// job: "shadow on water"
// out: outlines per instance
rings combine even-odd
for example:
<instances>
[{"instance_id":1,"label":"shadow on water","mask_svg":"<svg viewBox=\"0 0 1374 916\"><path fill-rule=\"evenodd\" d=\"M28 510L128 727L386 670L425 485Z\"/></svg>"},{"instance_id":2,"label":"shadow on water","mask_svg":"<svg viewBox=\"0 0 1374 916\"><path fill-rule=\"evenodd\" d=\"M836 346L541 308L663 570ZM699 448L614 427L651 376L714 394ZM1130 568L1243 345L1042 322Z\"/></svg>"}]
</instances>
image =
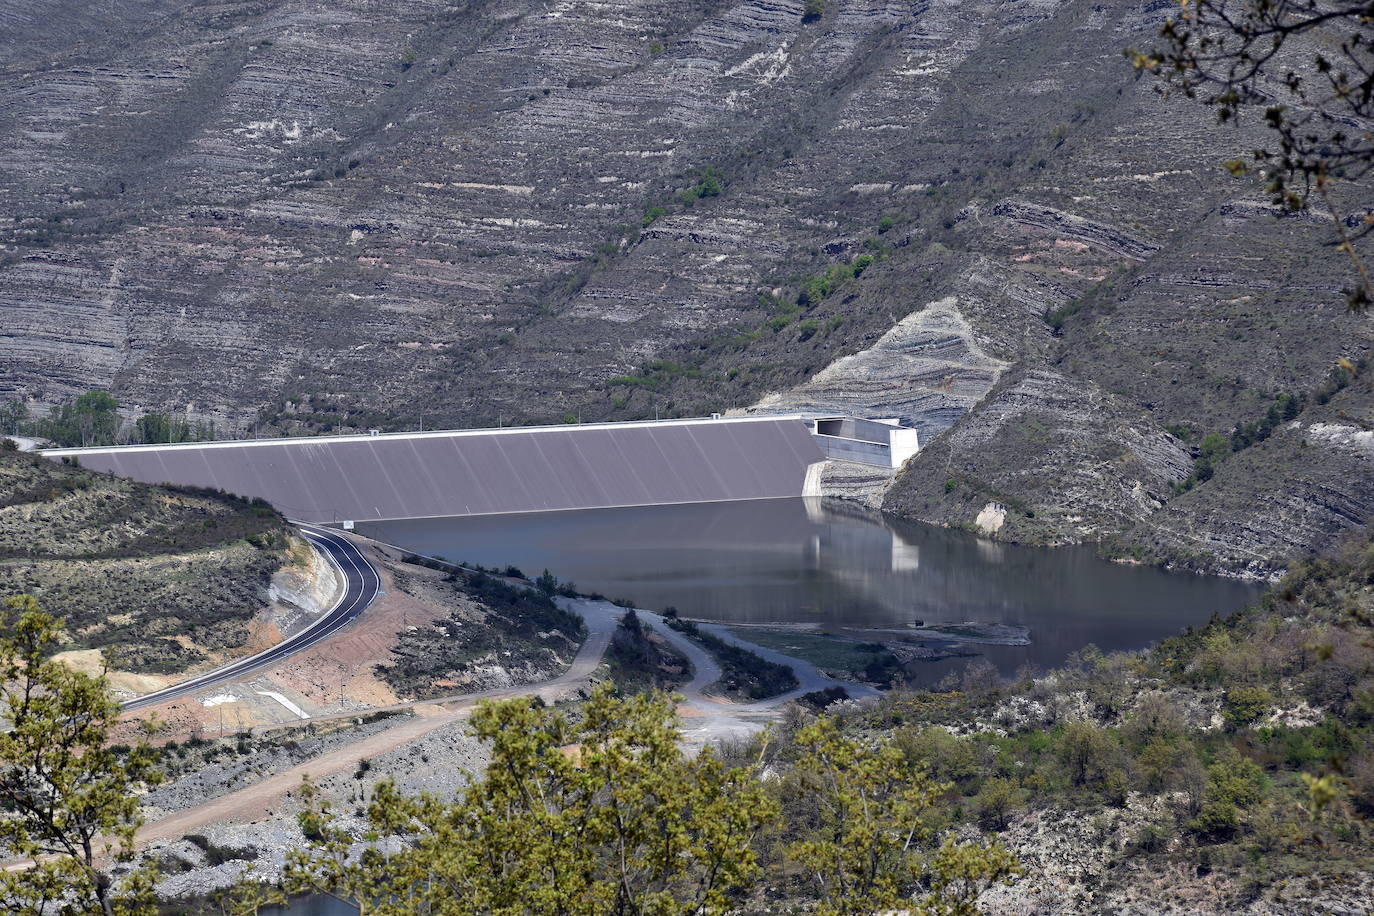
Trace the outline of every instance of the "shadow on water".
<instances>
[{"instance_id":1,"label":"shadow on water","mask_svg":"<svg viewBox=\"0 0 1374 916\"><path fill-rule=\"evenodd\" d=\"M684 615L732 623L811 623L826 627L907 628L921 623L996 622L1029 627L1031 646L979 646L984 655L1008 675L1025 662L1044 669L1061 663L1068 654L1090 643L1106 650L1138 648L1246 604L1258 594L1258 587L1231 580L1103 561L1091 547L1045 549L995 543L972 535L895 518L836 501L785 499L755 501L370 523L358 526L362 533L422 553L493 566L513 564L532 575L546 568L586 592L595 591L656 610L675 605ZM950 660L928 663L930 681L965 662Z\"/></svg>"}]
</instances>

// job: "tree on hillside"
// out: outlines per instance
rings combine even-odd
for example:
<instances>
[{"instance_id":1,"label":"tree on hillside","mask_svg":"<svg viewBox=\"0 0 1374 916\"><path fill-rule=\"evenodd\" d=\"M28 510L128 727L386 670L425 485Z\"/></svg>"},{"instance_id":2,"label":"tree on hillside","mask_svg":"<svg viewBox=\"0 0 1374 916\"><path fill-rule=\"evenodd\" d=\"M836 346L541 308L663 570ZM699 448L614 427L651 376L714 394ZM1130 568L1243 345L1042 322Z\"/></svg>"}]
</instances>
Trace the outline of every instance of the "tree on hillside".
<instances>
[{"instance_id":1,"label":"tree on hillside","mask_svg":"<svg viewBox=\"0 0 1374 916\"><path fill-rule=\"evenodd\" d=\"M109 695L104 679L83 674L51 659L63 640L60 622L41 610L33 596L21 595L0 604L0 737L0 845L8 856L28 860L27 867L0 871L0 904L5 912L33 916L141 916L153 914L151 871L138 870L120 882L112 877L109 865L132 854L132 840L139 825L137 789L160 781L152 749L144 742L131 749L109 747L106 740L121 708Z\"/></svg>"},{"instance_id":2,"label":"tree on hillside","mask_svg":"<svg viewBox=\"0 0 1374 916\"><path fill-rule=\"evenodd\" d=\"M525 699L485 704L474 715L474 733L492 746L488 769L452 802L400 793L389 780L375 786L363 830L350 829L308 783L300 823L310 845L291 854L280 890L246 883L223 902L225 912L246 916L298 893L324 893L359 908L361 916L701 916L736 912L756 892L763 873L755 849L811 878L821 898L817 913L833 916L903 910L917 916L974 916L978 897L988 886L1018 873L1013 857L998 844L948 842L931 849L932 816L943 787L910 765L894 746L846 737L832 720L823 720L799 732L792 772L783 785L762 781L757 764L730 768L708 747L691 758L683 752L672 696L656 691L622 697L604 683L574 717ZM797 841L786 850L759 835L765 826ZM779 798L787 803L788 819L779 821Z\"/></svg>"},{"instance_id":3,"label":"tree on hillside","mask_svg":"<svg viewBox=\"0 0 1374 916\"><path fill-rule=\"evenodd\" d=\"M0 403L0 434L21 435L21 427L29 418L29 412L25 402L15 399Z\"/></svg>"},{"instance_id":4,"label":"tree on hillside","mask_svg":"<svg viewBox=\"0 0 1374 916\"><path fill-rule=\"evenodd\" d=\"M47 418L23 425L21 430L49 439L65 447L105 445L113 444L120 425L118 411L119 403L110 393L94 389L79 396L73 401L53 407Z\"/></svg>"},{"instance_id":5,"label":"tree on hillside","mask_svg":"<svg viewBox=\"0 0 1374 916\"><path fill-rule=\"evenodd\" d=\"M1374 302L1372 279L1354 243L1374 229L1374 212L1365 207L1349 212L1336 197L1337 185L1360 182L1374 172L1374 1L1355 0L1178 0L1179 10L1160 30L1161 45L1149 50L1127 52L1138 72L1159 76L1161 90L1195 98L1216 109L1220 122L1233 122L1249 109L1259 109L1275 143L1226 163L1233 174L1260 173L1276 203L1294 211L1308 208L1315 194L1334 222L1337 248L1351 259L1358 282L1346 295L1351 308L1359 312Z\"/></svg>"},{"instance_id":6,"label":"tree on hillside","mask_svg":"<svg viewBox=\"0 0 1374 916\"><path fill-rule=\"evenodd\" d=\"M162 412L151 412L143 415L135 423L138 440L144 443L176 443L191 440L191 431L189 422L185 419Z\"/></svg>"},{"instance_id":7,"label":"tree on hillside","mask_svg":"<svg viewBox=\"0 0 1374 916\"><path fill-rule=\"evenodd\" d=\"M709 748L690 758L682 751L671 697L654 691L621 698L605 685L595 691L575 721L534 701L516 700L483 705L473 717L475 735L491 743L491 760L483 779L472 783L453 804L427 796L406 797L388 783L378 785L367 813L371 837L383 840L358 854L355 841L311 789L301 823L312 845L290 858L285 891L328 893L359 907L365 916L478 916L534 913L573 916L682 916L730 912L760 872L751 842L762 824L774 817L774 806L750 769L728 769ZM249 890L239 911L254 911L265 900L262 892ZM383 838L402 838L399 848Z\"/></svg>"},{"instance_id":8,"label":"tree on hillside","mask_svg":"<svg viewBox=\"0 0 1374 916\"><path fill-rule=\"evenodd\" d=\"M73 404L63 410L63 419L75 429L82 445L91 445L112 443L119 426L118 401L106 391L94 390L79 396Z\"/></svg>"},{"instance_id":9,"label":"tree on hillside","mask_svg":"<svg viewBox=\"0 0 1374 916\"><path fill-rule=\"evenodd\" d=\"M1014 877L1019 871L1013 856L999 844L945 842L932 856L924 851L934 829L930 821L942 793L949 789L909 763L900 749L891 743L865 741L843 734L833 719L822 718L798 731L795 740L801 753L789 777L786 791L796 802L788 807L803 835L788 851L812 882L820 896L819 916L868 916L873 913L906 911L921 916L974 916L979 895L991 885ZM929 891L912 907L913 895L923 883Z\"/></svg>"}]
</instances>

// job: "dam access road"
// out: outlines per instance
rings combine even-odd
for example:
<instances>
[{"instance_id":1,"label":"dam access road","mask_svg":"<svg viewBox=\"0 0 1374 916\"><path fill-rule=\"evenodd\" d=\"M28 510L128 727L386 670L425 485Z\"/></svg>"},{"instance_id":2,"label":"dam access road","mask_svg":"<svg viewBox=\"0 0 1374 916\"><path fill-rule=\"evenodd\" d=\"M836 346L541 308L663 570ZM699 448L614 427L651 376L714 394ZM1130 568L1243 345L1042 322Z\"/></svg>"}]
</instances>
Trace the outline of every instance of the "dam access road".
<instances>
[{"instance_id":1,"label":"dam access road","mask_svg":"<svg viewBox=\"0 0 1374 916\"><path fill-rule=\"evenodd\" d=\"M349 624L371 604L380 590L380 577L374 566L349 539L327 529L298 523L299 530L318 549L322 551L344 576L344 592L336 604L304 629L266 650L161 690L125 701L122 705L125 711L133 711L166 702L229 681L241 679L252 673L273 665L329 637Z\"/></svg>"}]
</instances>

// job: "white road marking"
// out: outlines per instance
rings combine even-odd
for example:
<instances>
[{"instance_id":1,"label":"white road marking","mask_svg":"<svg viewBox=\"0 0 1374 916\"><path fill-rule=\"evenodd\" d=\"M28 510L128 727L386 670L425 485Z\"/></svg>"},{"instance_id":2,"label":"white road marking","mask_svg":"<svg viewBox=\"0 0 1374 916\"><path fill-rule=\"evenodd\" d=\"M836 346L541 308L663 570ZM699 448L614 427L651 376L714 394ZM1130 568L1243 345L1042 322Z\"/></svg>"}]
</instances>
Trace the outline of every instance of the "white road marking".
<instances>
[{"instance_id":1,"label":"white road marking","mask_svg":"<svg viewBox=\"0 0 1374 916\"><path fill-rule=\"evenodd\" d=\"M286 708L301 719L306 719L311 718L309 714L282 694L272 691L255 690L256 694L268 697L276 701Z\"/></svg>"}]
</instances>

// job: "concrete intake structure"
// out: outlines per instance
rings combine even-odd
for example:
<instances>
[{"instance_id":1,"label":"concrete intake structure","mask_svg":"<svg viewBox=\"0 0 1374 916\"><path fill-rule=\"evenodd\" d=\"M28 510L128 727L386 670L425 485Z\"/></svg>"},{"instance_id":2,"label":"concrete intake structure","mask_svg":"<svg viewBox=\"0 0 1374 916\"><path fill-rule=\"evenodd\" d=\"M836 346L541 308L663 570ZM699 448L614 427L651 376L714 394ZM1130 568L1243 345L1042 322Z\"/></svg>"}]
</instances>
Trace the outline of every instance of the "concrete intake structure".
<instances>
[{"instance_id":1,"label":"concrete intake structure","mask_svg":"<svg viewBox=\"0 0 1374 916\"><path fill-rule=\"evenodd\" d=\"M920 450L918 430L901 426L896 418L876 420L848 417L818 417L809 420L809 427L818 446L827 457L836 460L897 469Z\"/></svg>"},{"instance_id":2,"label":"concrete intake structure","mask_svg":"<svg viewBox=\"0 0 1374 916\"><path fill-rule=\"evenodd\" d=\"M320 523L531 512L790 497L816 494L823 456L803 418L774 416L554 426L63 449L44 450L47 457L76 459L83 467L143 481L211 488L246 497L261 497L292 519Z\"/></svg>"}]
</instances>

